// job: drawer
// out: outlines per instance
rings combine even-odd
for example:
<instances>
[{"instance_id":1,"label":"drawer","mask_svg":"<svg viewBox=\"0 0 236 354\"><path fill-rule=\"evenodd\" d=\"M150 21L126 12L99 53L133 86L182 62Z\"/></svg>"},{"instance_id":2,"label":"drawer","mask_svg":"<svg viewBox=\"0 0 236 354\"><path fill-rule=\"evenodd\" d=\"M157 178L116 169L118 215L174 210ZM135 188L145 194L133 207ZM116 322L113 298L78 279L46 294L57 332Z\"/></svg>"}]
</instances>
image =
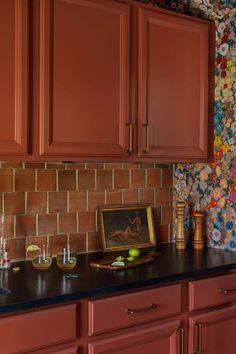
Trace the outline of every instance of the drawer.
<instances>
[{"instance_id":1,"label":"drawer","mask_svg":"<svg viewBox=\"0 0 236 354\"><path fill-rule=\"evenodd\" d=\"M189 282L189 310L191 311L199 309L218 305L219 304L228 303L236 301L236 273L232 274L224 275L206 279L194 281Z\"/></svg>"},{"instance_id":2,"label":"drawer","mask_svg":"<svg viewBox=\"0 0 236 354\"><path fill-rule=\"evenodd\" d=\"M12 316L0 319L1 347L1 353L8 354L12 353L25 352L36 348L67 341L76 338L76 305L68 305L61 307L33 312L25 314Z\"/></svg>"},{"instance_id":3,"label":"drawer","mask_svg":"<svg viewBox=\"0 0 236 354\"><path fill-rule=\"evenodd\" d=\"M146 290L129 294L121 295L99 300L89 301L88 307L89 315L89 335L97 334L102 332L120 328L155 319L162 318L166 316L177 314L181 312L181 285L177 284L156 289Z\"/></svg>"}]
</instances>

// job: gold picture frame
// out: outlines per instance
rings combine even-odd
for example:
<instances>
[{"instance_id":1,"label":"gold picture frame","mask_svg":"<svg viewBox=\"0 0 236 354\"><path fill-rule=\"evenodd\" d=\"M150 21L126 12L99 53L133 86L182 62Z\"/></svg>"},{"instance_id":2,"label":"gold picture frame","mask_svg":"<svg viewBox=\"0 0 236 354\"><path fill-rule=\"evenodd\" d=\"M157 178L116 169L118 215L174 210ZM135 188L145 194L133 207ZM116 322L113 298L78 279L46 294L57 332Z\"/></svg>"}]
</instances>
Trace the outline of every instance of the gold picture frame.
<instances>
[{"instance_id":1,"label":"gold picture frame","mask_svg":"<svg viewBox=\"0 0 236 354\"><path fill-rule=\"evenodd\" d=\"M151 205L143 204L136 205L121 205L101 206L98 208L99 214L100 226L103 248L104 252L120 250L125 250L131 248L141 248L155 246L156 242L154 231L153 219L152 214L152 209Z\"/></svg>"}]
</instances>

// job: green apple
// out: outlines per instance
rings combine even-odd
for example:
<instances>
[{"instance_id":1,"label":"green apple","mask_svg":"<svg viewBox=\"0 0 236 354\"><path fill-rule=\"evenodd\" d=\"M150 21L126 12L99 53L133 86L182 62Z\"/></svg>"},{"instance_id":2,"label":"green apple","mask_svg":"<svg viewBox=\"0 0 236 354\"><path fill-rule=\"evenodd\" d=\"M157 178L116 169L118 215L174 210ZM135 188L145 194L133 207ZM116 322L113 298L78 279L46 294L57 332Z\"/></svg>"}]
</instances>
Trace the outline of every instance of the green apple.
<instances>
[{"instance_id":1,"label":"green apple","mask_svg":"<svg viewBox=\"0 0 236 354\"><path fill-rule=\"evenodd\" d=\"M125 257L120 255L121 256L116 257L116 261L121 261L122 263L125 259Z\"/></svg>"},{"instance_id":2,"label":"green apple","mask_svg":"<svg viewBox=\"0 0 236 354\"><path fill-rule=\"evenodd\" d=\"M136 258L134 257L127 257L127 261L130 262L134 262Z\"/></svg>"},{"instance_id":3,"label":"green apple","mask_svg":"<svg viewBox=\"0 0 236 354\"><path fill-rule=\"evenodd\" d=\"M137 248L132 248L128 250L129 257L131 257L138 258L140 255L140 250Z\"/></svg>"}]
</instances>

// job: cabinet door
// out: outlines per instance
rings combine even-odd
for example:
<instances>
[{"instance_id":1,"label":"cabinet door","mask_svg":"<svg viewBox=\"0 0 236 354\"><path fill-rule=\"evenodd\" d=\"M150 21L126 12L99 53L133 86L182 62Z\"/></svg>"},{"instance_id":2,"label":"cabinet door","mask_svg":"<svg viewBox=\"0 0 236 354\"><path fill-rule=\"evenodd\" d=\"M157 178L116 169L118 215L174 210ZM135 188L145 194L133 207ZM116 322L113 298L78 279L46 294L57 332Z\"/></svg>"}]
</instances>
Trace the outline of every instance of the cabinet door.
<instances>
[{"instance_id":1,"label":"cabinet door","mask_svg":"<svg viewBox=\"0 0 236 354\"><path fill-rule=\"evenodd\" d=\"M236 326L236 306L232 306L224 309L206 312L207 313L195 316L190 318L189 347L189 353L192 354L196 353L213 354L220 354L224 353L231 354L235 354L236 342L235 330Z\"/></svg>"},{"instance_id":2,"label":"cabinet door","mask_svg":"<svg viewBox=\"0 0 236 354\"><path fill-rule=\"evenodd\" d=\"M208 48L209 23L161 11L154 11L138 8L138 17L139 34L138 43L138 107L139 129L139 156L179 159L198 159L203 160L207 158L208 152Z\"/></svg>"},{"instance_id":3,"label":"cabinet door","mask_svg":"<svg viewBox=\"0 0 236 354\"><path fill-rule=\"evenodd\" d=\"M40 140L39 149L40 155L49 156L87 157L106 156L127 156L126 135L128 135L129 107L129 35L130 5L104 0L39 0L40 20L39 27L40 46L39 81L40 85L39 94L39 132Z\"/></svg>"},{"instance_id":4,"label":"cabinet door","mask_svg":"<svg viewBox=\"0 0 236 354\"><path fill-rule=\"evenodd\" d=\"M61 349L63 350L50 351L50 354L77 354L78 352L78 348L76 347L70 347L72 348Z\"/></svg>"},{"instance_id":5,"label":"cabinet door","mask_svg":"<svg viewBox=\"0 0 236 354\"><path fill-rule=\"evenodd\" d=\"M28 0L1 0L0 3L0 91L0 110L1 118L0 141L0 154L5 156L10 155L27 155L28 115L28 26Z\"/></svg>"},{"instance_id":6,"label":"cabinet door","mask_svg":"<svg viewBox=\"0 0 236 354\"><path fill-rule=\"evenodd\" d=\"M88 354L93 354L142 354L146 353L151 354L155 354L159 353L164 354L180 354L182 351L181 345L184 345L180 339L181 332L177 331L181 321L176 321L165 325L154 325L151 327L134 331L129 332L129 333L98 341L89 344Z\"/></svg>"}]
</instances>

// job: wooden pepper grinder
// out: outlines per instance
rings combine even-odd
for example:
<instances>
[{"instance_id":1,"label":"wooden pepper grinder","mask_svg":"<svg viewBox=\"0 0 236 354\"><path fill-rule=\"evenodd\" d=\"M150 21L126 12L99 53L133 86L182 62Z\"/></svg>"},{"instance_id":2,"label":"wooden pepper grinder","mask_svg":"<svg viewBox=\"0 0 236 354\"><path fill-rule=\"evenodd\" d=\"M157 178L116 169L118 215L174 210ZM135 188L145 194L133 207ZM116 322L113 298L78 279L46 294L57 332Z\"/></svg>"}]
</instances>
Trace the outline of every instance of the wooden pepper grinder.
<instances>
[{"instance_id":1,"label":"wooden pepper grinder","mask_svg":"<svg viewBox=\"0 0 236 354\"><path fill-rule=\"evenodd\" d=\"M177 222L176 237L176 249L185 249L186 245L185 243L184 226L184 210L186 205L185 202L177 202L176 205L176 218Z\"/></svg>"},{"instance_id":2,"label":"wooden pepper grinder","mask_svg":"<svg viewBox=\"0 0 236 354\"><path fill-rule=\"evenodd\" d=\"M196 249L200 250L204 248L203 231L203 217L204 217L203 213L199 212L195 212L193 215L193 217L195 221L195 227L193 239L193 248Z\"/></svg>"}]
</instances>

